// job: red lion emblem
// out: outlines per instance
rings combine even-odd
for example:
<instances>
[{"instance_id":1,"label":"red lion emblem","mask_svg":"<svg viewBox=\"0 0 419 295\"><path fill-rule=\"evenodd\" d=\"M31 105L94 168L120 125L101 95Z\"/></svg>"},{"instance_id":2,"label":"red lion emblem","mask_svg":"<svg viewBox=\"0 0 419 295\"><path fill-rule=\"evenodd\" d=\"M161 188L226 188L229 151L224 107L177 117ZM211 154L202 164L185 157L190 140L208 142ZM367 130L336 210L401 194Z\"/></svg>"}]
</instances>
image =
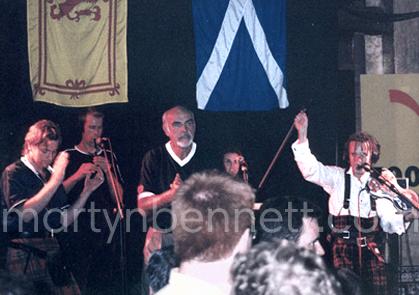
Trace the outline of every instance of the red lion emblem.
<instances>
[{"instance_id":1,"label":"red lion emblem","mask_svg":"<svg viewBox=\"0 0 419 295\"><path fill-rule=\"evenodd\" d=\"M99 0L66 0L56 5L54 0L48 0L49 3L51 3L50 15L52 19L60 20L61 18L66 17L70 20L78 22L81 16L92 16L91 20L96 21L100 20L101 16L101 11L100 7L96 4ZM105 3L109 0L104 0Z\"/></svg>"}]
</instances>

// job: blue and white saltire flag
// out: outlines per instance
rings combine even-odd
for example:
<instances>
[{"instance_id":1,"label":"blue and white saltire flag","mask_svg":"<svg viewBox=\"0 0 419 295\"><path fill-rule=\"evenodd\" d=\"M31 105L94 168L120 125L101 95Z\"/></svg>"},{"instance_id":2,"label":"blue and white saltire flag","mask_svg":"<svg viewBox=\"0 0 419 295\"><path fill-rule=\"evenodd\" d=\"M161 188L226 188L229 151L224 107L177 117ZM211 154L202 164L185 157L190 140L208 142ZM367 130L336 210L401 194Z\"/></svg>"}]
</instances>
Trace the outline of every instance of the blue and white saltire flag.
<instances>
[{"instance_id":1,"label":"blue and white saltire flag","mask_svg":"<svg viewBox=\"0 0 419 295\"><path fill-rule=\"evenodd\" d=\"M260 111L288 107L289 103L287 97L284 74L286 53L286 0L193 0L193 11L197 72L196 98L199 109L214 111Z\"/></svg>"}]
</instances>

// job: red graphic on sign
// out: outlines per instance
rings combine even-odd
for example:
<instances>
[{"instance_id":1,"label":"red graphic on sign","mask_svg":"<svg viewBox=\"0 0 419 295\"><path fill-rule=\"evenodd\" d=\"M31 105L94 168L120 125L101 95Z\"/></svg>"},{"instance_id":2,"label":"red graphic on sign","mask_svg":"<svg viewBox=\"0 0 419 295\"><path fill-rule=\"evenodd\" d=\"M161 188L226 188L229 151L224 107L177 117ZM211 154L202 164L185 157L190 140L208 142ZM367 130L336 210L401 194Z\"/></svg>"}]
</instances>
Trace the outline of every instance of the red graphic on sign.
<instances>
[{"instance_id":1,"label":"red graphic on sign","mask_svg":"<svg viewBox=\"0 0 419 295\"><path fill-rule=\"evenodd\" d=\"M87 16L94 15L90 20L96 21L100 20L101 16L101 11L99 6L95 5L98 0L66 0L63 2L58 4L54 4L51 6L50 15L53 19L60 20L61 18L66 16L69 20L73 20L77 22L79 21L81 16ZM53 0L48 0L49 3L54 3ZM87 3L88 7L85 7Z\"/></svg>"},{"instance_id":2,"label":"red graphic on sign","mask_svg":"<svg viewBox=\"0 0 419 295\"><path fill-rule=\"evenodd\" d=\"M395 103L399 103L403 105L404 105L412 110L419 116L419 106L417 102L408 94L402 91L393 89L390 89L389 92L390 102Z\"/></svg>"}]
</instances>

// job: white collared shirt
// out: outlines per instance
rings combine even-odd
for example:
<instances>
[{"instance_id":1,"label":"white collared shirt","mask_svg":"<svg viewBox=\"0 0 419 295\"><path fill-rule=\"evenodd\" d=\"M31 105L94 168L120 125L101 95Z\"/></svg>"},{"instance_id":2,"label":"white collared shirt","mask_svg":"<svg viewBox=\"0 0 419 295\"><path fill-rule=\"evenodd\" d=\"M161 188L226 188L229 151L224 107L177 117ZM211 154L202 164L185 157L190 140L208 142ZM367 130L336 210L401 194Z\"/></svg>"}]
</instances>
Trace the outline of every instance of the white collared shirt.
<instances>
[{"instance_id":1,"label":"white collared shirt","mask_svg":"<svg viewBox=\"0 0 419 295\"><path fill-rule=\"evenodd\" d=\"M350 215L357 217L367 218L377 216L380 218L380 224L385 232L403 234L409 223L404 223L403 214L398 214L396 209L391 201L384 199L376 199L376 211L371 211L371 200L370 195L365 188L370 177L370 173L366 173L359 179L353 175L351 170L345 172L345 169L335 166L326 166L317 160L310 150L308 140L300 144L297 139L292 145L295 160L302 174L305 179L322 187L330 196L328 202L330 214L335 216ZM349 209L343 208L345 191L345 173L350 174L351 181Z\"/></svg>"},{"instance_id":2,"label":"white collared shirt","mask_svg":"<svg viewBox=\"0 0 419 295\"><path fill-rule=\"evenodd\" d=\"M192 141L192 145L191 150L187 156L183 159L181 159L176 155L171 146L170 141L165 144L165 147L167 151L172 158L178 165L182 167L186 165L192 158L195 154L196 150L196 143Z\"/></svg>"},{"instance_id":3,"label":"white collared shirt","mask_svg":"<svg viewBox=\"0 0 419 295\"><path fill-rule=\"evenodd\" d=\"M30 169L43 183L44 181L37 170L35 168L30 162L26 156L22 156L20 159L24 165ZM53 168L50 166L48 166L47 169L50 173L53 173Z\"/></svg>"},{"instance_id":4,"label":"white collared shirt","mask_svg":"<svg viewBox=\"0 0 419 295\"><path fill-rule=\"evenodd\" d=\"M178 268L171 269L169 284L159 291L160 292L155 293L160 295L177 294L187 295L191 294L210 295L227 295L229 294L224 292L221 288L208 282L186 274L180 273Z\"/></svg>"}]
</instances>

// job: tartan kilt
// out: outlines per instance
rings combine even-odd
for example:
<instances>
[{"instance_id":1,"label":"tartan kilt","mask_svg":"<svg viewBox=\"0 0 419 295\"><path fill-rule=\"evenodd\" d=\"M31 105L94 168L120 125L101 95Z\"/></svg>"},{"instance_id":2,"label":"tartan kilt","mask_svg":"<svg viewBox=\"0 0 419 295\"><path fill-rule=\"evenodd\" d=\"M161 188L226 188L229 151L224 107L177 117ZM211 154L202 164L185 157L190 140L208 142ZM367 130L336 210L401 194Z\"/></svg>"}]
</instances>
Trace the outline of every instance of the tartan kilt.
<instances>
[{"instance_id":1,"label":"tartan kilt","mask_svg":"<svg viewBox=\"0 0 419 295\"><path fill-rule=\"evenodd\" d=\"M333 263L336 269L347 268L359 274L367 294L389 294L387 279L387 272L385 263L378 260L376 256L372 253L368 247L359 247L355 242L341 238L334 238L332 250L333 252ZM377 224L377 220L373 221L372 219L361 218L362 228L368 228L370 232L368 238L368 242L376 242L381 253L383 253L383 244L380 238L381 229L379 225L374 228L373 224ZM341 229L345 227L345 225L353 225L354 219L352 216L333 216L333 220L335 228ZM362 265L359 265L359 260L361 256Z\"/></svg>"},{"instance_id":2,"label":"tartan kilt","mask_svg":"<svg viewBox=\"0 0 419 295\"><path fill-rule=\"evenodd\" d=\"M42 289L42 294L71 295L77 295L81 293L73 277L72 282L68 286L62 287L55 286L49 274L47 266L47 259L41 258L26 251L9 247L7 250L7 254L6 269L11 273L18 275L25 275L25 277L33 281L33 282L37 288ZM22 238L20 239L13 239L12 242L31 246L38 249L46 252L50 255L57 253L60 249L56 240L52 238Z\"/></svg>"}]
</instances>

